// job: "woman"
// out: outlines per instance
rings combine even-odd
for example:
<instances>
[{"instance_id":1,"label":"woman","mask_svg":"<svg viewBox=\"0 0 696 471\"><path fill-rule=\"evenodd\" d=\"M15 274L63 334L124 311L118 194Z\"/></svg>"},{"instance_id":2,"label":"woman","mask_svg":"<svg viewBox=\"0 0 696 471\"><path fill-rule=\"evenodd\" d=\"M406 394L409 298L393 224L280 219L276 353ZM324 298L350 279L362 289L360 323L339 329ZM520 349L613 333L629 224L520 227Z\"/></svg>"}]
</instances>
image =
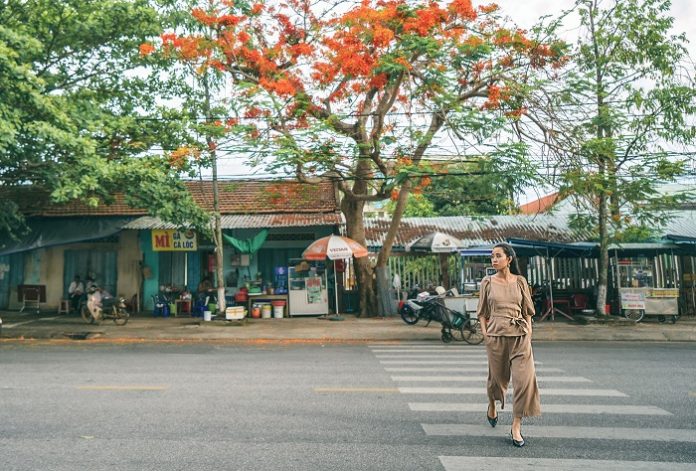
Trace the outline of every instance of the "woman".
<instances>
[{"instance_id":1,"label":"woman","mask_svg":"<svg viewBox=\"0 0 696 471\"><path fill-rule=\"evenodd\" d=\"M502 243L495 246L491 255L491 262L496 271L496 275L485 277L481 283L479 303L477 315L486 341L489 368L487 391L489 404L487 414L488 421L492 427L496 426L498 419L495 401L499 401L503 410L508 383L512 374L513 390L513 418L511 432L512 444L517 447L522 447L525 443L521 433L521 417L540 415L540 402L531 343L532 325L531 318L534 314L534 307L527 282L520 273L516 255L511 245Z\"/></svg>"}]
</instances>

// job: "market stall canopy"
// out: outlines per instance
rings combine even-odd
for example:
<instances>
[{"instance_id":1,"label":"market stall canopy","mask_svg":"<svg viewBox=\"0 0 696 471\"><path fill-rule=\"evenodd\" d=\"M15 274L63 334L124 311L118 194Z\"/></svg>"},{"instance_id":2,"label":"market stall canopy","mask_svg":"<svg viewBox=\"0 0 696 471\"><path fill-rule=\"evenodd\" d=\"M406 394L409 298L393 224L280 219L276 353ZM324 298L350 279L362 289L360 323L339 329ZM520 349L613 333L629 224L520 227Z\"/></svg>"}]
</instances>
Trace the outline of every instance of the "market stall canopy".
<instances>
[{"instance_id":1,"label":"market stall canopy","mask_svg":"<svg viewBox=\"0 0 696 471\"><path fill-rule=\"evenodd\" d=\"M464 245L461 240L449 234L441 232L431 232L417 239L406 247L406 251L411 252L438 253L448 253L455 252Z\"/></svg>"},{"instance_id":2,"label":"market stall canopy","mask_svg":"<svg viewBox=\"0 0 696 471\"><path fill-rule=\"evenodd\" d=\"M26 224L29 230L24 234L20 234L16 240L8 240L0 241L0 255L5 255L42 248L101 239L112 236L121 231L126 224L134 219L133 217L121 217L91 216L93 217L35 218L28 218Z\"/></svg>"},{"instance_id":3,"label":"market stall canopy","mask_svg":"<svg viewBox=\"0 0 696 471\"><path fill-rule=\"evenodd\" d=\"M598 256L598 244L591 242L584 242L562 243L543 241L516 239L509 239L508 241L515 250L519 256L548 255L552 257L594 257Z\"/></svg>"},{"instance_id":4,"label":"market stall canopy","mask_svg":"<svg viewBox=\"0 0 696 471\"><path fill-rule=\"evenodd\" d=\"M360 258L368 255L368 250L356 241L344 236L331 235L318 239L308 246L303 253L302 257L307 260L324 260L328 258L329 260L345 259L353 257Z\"/></svg>"},{"instance_id":5,"label":"market stall canopy","mask_svg":"<svg viewBox=\"0 0 696 471\"><path fill-rule=\"evenodd\" d=\"M268 229L264 229L250 239L238 239L223 233L223 238L238 251L243 254L253 254L258 251L265 241L268 235Z\"/></svg>"}]
</instances>

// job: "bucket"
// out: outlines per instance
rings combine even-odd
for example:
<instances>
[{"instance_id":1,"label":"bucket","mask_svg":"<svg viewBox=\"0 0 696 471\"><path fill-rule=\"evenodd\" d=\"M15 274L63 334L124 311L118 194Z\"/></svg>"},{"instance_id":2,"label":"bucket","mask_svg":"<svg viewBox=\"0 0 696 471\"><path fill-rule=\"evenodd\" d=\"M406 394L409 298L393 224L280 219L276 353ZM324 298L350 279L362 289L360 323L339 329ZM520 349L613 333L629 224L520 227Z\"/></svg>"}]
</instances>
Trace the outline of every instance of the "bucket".
<instances>
[{"instance_id":1,"label":"bucket","mask_svg":"<svg viewBox=\"0 0 696 471\"><path fill-rule=\"evenodd\" d=\"M212 315L211 311L207 310L205 311L204 312L204 321L211 321L212 319Z\"/></svg>"},{"instance_id":2,"label":"bucket","mask_svg":"<svg viewBox=\"0 0 696 471\"><path fill-rule=\"evenodd\" d=\"M271 305L269 304L263 304L262 307L262 318L267 319L271 318L271 311L272 313Z\"/></svg>"},{"instance_id":3,"label":"bucket","mask_svg":"<svg viewBox=\"0 0 696 471\"><path fill-rule=\"evenodd\" d=\"M251 316L253 318L260 318L261 316L261 309L259 304L254 304L252 309Z\"/></svg>"},{"instance_id":4,"label":"bucket","mask_svg":"<svg viewBox=\"0 0 696 471\"><path fill-rule=\"evenodd\" d=\"M283 300L275 300L277 301L272 301L273 311L273 318L283 318L284 314L284 309L286 302Z\"/></svg>"}]
</instances>

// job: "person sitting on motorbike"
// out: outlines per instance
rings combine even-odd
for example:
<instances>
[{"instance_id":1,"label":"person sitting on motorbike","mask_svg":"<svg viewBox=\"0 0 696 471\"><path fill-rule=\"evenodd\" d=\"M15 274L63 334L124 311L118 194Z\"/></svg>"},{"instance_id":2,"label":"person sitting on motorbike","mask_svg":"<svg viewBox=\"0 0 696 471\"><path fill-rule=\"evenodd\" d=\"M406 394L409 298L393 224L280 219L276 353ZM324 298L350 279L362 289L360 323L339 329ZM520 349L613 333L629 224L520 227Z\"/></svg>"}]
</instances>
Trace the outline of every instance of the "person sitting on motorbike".
<instances>
[{"instance_id":1,"label":"person sitting on motorbike","mask_svg":"<svg viewBox=\"0 0 696 471\"><path fill-rule=\"evenodd\" d=\"M110 309L114 301L114 297L106 290L101 288L94 283L88 290L88 298L87 305L91 315L96 320L100 320L102 317L102 312L106 309Z\"/></svg>"}]
</instances>

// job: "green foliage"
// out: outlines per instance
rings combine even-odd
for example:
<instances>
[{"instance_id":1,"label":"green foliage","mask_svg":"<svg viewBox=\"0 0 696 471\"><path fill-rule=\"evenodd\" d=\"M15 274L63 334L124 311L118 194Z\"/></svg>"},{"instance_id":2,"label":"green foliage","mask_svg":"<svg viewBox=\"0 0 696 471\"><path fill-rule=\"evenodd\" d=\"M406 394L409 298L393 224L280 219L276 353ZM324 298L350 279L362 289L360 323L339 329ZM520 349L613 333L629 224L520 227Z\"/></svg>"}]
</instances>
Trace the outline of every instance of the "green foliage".
<instances>
[{"instance_id":1,"label":"green foliage","mask_svg":"<svg viewBox=\"0 0 696 471\"><path fill-rule=\"evenodd\" d=\"M687 171L684 157L666 152L667 143L693 145L696 129L686 120L696 112L696 88L692 79L682 72L682 62L687 59L685 36L672 34L673 19L669 14L670 0L628 0L601 2L594 0L577 0L576 5L582 24L581 38L573 55L574 67L567 69L566 87L554 94L554 106L568 110L563 116L557 113L549 117L559 123L571 123L558 127L554 144L565 154L561 165L561 189L564 194L573 195L583 204L579 211L592 215L591 220L598 225L596 204L603 197L609 201L607 214L608 242L649 236L644 229L661 225L667 220L668 212L682 202L687 195L664 196L659 187L666 183L675 182Z\"/></svg>"},{"instance_id":2,"label":"green foliage","mask_svg":"<svg viewBox=\"0 0 696 471\"><path fill-rule=\"evenodd\" d=\"M187 139L186 133L173 118L180 113L157 106L157 100L181 91L155 73L148 77L137 48L147 37L162 32L161 18L146 0L65 0L58 2L47 0L10 0L0 5L0 186L8 189L13 186L31 184L50 192L55 203L78 199L92 205L107 204L115 191L125 193L127 199L166 219L173 213L190 213L197 224L201 218L190 196L184 193L182 184L177 181L178 169L170 167L161 155L161 149ZM0 220L0 229L10 230L12 218Z\"/></svg>"}]
</instances>

